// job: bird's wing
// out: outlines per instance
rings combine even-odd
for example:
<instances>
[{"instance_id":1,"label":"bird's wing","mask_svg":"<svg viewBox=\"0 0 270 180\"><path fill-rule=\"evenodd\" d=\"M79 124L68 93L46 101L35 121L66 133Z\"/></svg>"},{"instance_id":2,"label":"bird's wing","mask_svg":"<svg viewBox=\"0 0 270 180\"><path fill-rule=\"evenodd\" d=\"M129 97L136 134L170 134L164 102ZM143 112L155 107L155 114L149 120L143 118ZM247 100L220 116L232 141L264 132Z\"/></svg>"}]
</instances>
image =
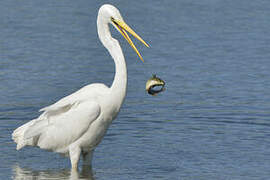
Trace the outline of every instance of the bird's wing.
<instances>
[{"instance_id":1,"label":"bird's wing","mask_svg":"<svg viewBox=\"0 0 270 180\"><path fill-rule=\"evenodd\" d=\"M108 91L108 87L102 84L92 84L84 87L79 90L68 96L63 98L57 102L40 110L43 111L39 118L33 120L27 129L24 134L24 139L26 139L38 137L37 145L45 149L55 149L63 147L70 144L75 141L83 135L87 130L92 123L100 116L101 112L101 108L97 100L98 97L102 95L104 96Z\"/></svg>"},{"instance_id":2,"label":"bird's wing","mask_svg":"<svg viewBox=\"0 0 270 180\"><path fill-rule=\"evenodd\" d=\"M53 150L65 147L74 142L82 136L87 130L91 124L99 117L101 110L100 105L96 101L92 100L73 102L68 105L66 104L61 107L50 109L48 109L27 129L23 137L26 139L37 137L39 137L37 145L45 149L49 149Z\"/></svg>"}]
</instances>

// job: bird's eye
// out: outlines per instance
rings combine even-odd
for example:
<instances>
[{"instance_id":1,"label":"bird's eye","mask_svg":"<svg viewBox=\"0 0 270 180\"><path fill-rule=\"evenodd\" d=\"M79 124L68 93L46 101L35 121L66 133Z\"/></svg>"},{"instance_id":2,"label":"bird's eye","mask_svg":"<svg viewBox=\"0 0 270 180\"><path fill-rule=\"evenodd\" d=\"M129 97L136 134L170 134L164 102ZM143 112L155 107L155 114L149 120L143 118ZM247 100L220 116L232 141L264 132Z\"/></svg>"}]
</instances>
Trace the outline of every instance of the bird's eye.
<instances>
[{"instance_id":1,"label":"bird's eye","mask_svg":"<svg viewBox=\"0 0 270 180\"><path fill-rule=\"evenodd\" d=\"M111 17L111 21L114 21L114 19L115 18Z\"/></svg>"}]
</instances>

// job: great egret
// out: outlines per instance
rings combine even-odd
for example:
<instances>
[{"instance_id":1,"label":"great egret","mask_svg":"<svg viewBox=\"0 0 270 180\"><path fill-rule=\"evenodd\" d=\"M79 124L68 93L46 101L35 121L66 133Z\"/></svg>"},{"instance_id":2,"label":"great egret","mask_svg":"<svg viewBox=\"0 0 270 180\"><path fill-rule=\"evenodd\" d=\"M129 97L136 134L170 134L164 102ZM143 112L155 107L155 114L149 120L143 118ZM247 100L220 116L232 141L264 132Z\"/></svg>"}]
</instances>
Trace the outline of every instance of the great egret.
<instances>
[{"instance_id":1,"label":"great egret","mask_svg":"<svg viewBox=\"0 0 270 180\"><path fill-rule=\"evenodd\" d=\"M110 23L121 33L138 55L143 62L143 59L128 35L127 31L149 48L147 43L136 34L124 21L118 9L111 5L105 4L100 7L97 19L97 29L99 38L112 57L115 63L115 73L114 80L110 88L103 84L99 83L91 84L84 87L72 94L63 98L54 104L39 110L43 112L37 119L32 120L16 129L12 135L13 140L17 143L17 151L25 146L38 146L39 148L63 154L70 157L72 169L77 169L81 153L85 163L91 164L93 152L96 146L100 143L113 119L115 119L126 95L127 79L127 69L123 53L118 41L112 37L108 27Z\"/></svg>"}]
</instances>

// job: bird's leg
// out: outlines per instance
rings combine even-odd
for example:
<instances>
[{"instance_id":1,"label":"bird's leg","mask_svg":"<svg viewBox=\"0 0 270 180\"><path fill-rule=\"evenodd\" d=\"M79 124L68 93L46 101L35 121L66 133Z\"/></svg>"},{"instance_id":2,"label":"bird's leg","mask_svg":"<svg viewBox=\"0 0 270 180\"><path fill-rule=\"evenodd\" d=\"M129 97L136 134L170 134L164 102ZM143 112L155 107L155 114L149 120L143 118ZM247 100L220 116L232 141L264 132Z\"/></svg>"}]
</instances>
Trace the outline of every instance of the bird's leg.
<instances>
[{"instance_id":1,"label":"bird's leg","mask_svg":"<svg viewBox=\"0 0 270 180\"><path fill-rule=\"evenodd\" d=\"M91 166L92 164L92 159L94 150L89 151L91 152L83 152L83 166Z\"/></svg>"},{"instance_id":2,"label":"bird's leg","mask_svg":"<svg viewBox=\"0 0 270 180\"><path fill-rule=\"evenodd\" d=\"M75 145L73 145L73 144L69 146L69 153L71 164L73 170L77 170L78 168L78 164L80 156L81 150L79 146Z\"/></svg>"},{"instance_id":3,"label":"bird's leg","mask_svg":"<svg viewBox=\"0 0 270 180\"><path fill-rule=\"evenodd\" d=\"M73 169L73 167L70 171L70 178L68 179L74 180L79 179L79 171L77 169Z\"/></svg>"}]
</instances>

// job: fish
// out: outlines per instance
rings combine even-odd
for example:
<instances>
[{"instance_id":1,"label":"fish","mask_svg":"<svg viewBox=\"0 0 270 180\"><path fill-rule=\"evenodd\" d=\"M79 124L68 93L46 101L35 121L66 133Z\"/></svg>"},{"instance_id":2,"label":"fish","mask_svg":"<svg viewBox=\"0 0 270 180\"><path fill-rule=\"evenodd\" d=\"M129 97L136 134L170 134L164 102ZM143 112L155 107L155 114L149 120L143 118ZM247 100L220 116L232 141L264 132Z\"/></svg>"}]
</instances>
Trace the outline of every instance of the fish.
<instances>
[{"instance_id":1,"label":"fish","mask_svg":"<svg viewBox=\"0 0 270 180\"><path fill-rule=\"evenodd\" d=\"M146 81L146 86L145 88L148 93L149 94L154 96L161 92L165 90L165 81L164 81L158 77L154 74L153 76L152 74L152 77L148 79L147 83Z\"/></svg>"}]
</instances>

